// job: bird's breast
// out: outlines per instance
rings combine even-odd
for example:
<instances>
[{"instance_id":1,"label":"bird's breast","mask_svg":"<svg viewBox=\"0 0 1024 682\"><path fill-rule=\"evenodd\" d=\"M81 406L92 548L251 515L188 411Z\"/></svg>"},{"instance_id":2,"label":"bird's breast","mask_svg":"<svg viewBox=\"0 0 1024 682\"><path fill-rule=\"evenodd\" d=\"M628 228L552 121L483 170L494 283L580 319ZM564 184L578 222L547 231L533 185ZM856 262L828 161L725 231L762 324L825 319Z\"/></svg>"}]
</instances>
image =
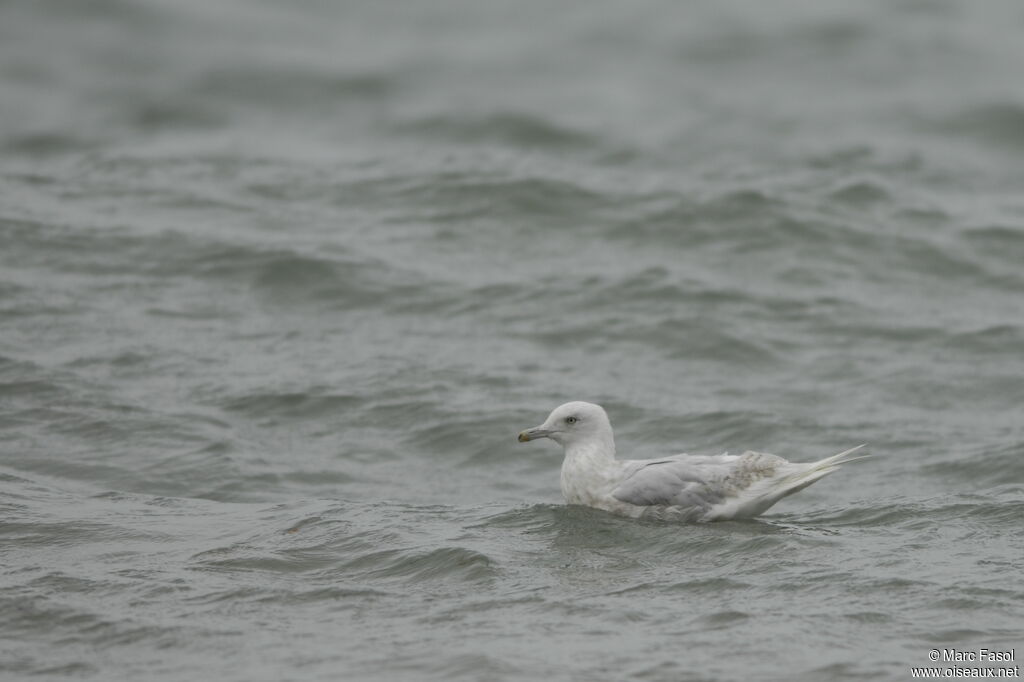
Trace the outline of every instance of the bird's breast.
<instances>
[{"instance_id":1,"label":"bird's breast","mask_svg":"<svg viewBox=\"0 0 1024 682\"><path fill-rule=\"evenodd\" d=\"M610 498L611 490L616 486L616 479L615 472L606 464L596 461L592 457L578 456L576 457L566 457L562 467L560 481L562 493L567 503L591 506L602 506L602 502Z\"/></svg>"}]
</instances>

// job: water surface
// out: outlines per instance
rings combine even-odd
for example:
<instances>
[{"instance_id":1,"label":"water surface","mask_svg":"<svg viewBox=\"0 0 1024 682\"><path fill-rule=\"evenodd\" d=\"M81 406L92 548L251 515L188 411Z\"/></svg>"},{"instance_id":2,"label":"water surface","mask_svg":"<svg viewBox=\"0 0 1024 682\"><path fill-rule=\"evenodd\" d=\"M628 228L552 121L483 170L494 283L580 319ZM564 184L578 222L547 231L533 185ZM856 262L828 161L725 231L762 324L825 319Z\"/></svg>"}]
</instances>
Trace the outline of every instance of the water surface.
<instances>
[{"instance_id":1,"label":"water surface","mask_svg":"<svg viewBox=\"0 0 1024 682\"><path fill-rule=\"evenodd\" d=\"M0 668L7 679L260 680L563 680L906 679L934 648L1022 650L1024 475L1024 170L1023 9L1015 2L717 3L288 2L167 0L17 0L0 5L0 623ZM600 402L609 410L623 457L755 448L806 462L866 441L876 458L849 466L752 521L693 526L639 522L561 504L556 446L515 443L515 435L570 398Z\"/></svg>"}]
</instances>

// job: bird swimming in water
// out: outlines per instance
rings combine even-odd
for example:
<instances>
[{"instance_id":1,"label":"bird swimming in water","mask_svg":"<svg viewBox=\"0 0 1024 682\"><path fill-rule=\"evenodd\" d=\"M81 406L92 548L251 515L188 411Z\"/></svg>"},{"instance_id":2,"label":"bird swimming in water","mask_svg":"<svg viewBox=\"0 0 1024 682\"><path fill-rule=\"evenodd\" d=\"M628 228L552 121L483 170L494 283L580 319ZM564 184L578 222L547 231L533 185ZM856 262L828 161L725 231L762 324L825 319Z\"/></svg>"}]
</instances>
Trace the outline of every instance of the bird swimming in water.
<instances>
[{"instance_id":1,"label":"bird swimming in water","mask_svg":"<svg viewBox=\"0 0 1024 682\"><path fill-rule=\"evenodd\" d=\"M795 463L771 454L748 451L738 456L725 454L708 456L682 454L647 460L617 460L612 428L605 410L599 405L575 400L555 408L541 425L521 432L518 437L520 443L547 437L563 446L565 455L561 470L561 489L567 503L589 506L630 517L701 522L750 518L761 514L781 499L802 489L837 469L841 464L867 456L850 457L861 445L815 462Z\"/></svg>"}]
</instances>

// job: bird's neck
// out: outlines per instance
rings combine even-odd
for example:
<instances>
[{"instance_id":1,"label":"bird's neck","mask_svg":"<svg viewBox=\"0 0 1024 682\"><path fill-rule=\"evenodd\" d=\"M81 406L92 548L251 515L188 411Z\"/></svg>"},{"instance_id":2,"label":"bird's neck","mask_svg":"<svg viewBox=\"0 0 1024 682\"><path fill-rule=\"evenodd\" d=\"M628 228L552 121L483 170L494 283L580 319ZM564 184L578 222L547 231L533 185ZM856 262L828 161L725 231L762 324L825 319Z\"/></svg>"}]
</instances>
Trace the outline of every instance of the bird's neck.
<instances>
[{"instance_id":1,"label":"bird's neck","mask_svg":"<svg viewBox=\"0 0 1024 682\"><path fill-rule=\"evenodd\" d=\"M598 434L584 441L573 443L565 447L566 460L592 461L596 463L612 462L615 458L616 450L613 436L610 432L606 434Z\"/></svg>"},{"instance_id":2,"label":"bird's neck","mask_svg":"<svg viewBox=\"0 0 1024 682\"><path fill-rule=\"evenodd\" d=\"M561 488L566 501L572 504L594 505L596 501L595 495L602 494L611 475L615 458L615 447L613 438L610 434L605 437L598 437L584 442L574 443L565 448L565 456L561 471Z\"/></svg>"}]
</instances>

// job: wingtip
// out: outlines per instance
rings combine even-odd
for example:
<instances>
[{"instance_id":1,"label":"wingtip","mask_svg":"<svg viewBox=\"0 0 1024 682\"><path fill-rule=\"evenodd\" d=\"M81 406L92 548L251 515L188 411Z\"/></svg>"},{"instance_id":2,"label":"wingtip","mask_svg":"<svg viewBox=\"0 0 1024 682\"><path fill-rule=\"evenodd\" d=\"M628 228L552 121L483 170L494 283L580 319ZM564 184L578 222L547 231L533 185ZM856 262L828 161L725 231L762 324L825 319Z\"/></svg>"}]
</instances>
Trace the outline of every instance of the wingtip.
<instances>
[{"instance_id":1,"label":"wingtip","mask_svg":"<svg viewBox=\"0 0 1024 682\"><path fill-rule=\"evenodd\" d=\"M829 457L820 461L824 464L830 466L836 466L856 460L873 457L869 454L858 455L857 457L849 457L868 445L864 443Z\"/></svg>"},{"instance_id":2,"label":"wingtip","mask_svg":"<svg viewBox=\"0 0 1024 682\"><path fill-rule=\"evenodd\" d=\"M848 449L833 456L834 459L840 459L845 456L853 453L858 451L867 446L867 443L864 443Z\"/></svg>"}]
</instances>

